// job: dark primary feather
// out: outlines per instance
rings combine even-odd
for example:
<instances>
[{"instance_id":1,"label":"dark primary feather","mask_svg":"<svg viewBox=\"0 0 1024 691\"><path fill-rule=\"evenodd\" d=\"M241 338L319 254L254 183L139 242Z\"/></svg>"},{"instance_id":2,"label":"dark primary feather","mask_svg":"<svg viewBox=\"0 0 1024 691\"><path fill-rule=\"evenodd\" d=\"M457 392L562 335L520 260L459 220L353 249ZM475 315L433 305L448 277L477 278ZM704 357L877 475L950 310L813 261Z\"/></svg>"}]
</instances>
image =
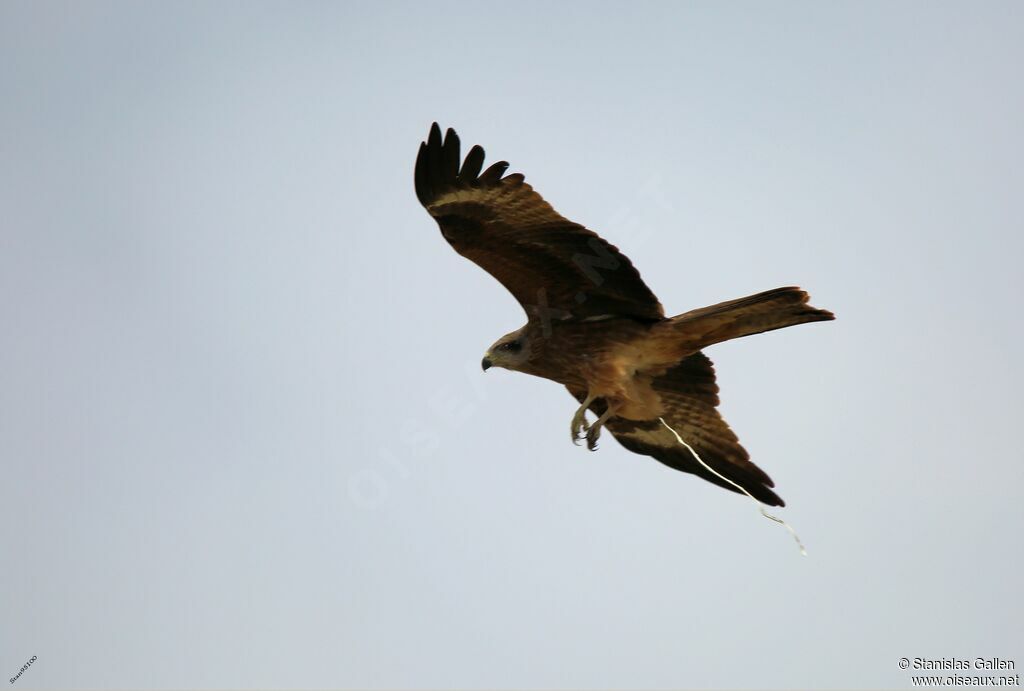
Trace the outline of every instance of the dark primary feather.
<instances>
[{"instance_id":1,"label":"dark primary feather","mask_svg":"<svg viewBox=\"0 0 1024 691\"><path fill-rule=\"evenodd\" d=\"M471 149L467 155L460 174L465 179L473 180L478 177L485 159L485 153L482 147L475 145Z\"/></svg>"},{"instance_id":2,"label":"dark primary feather","mask_svg":"<svg viewBox=\"0 0 1024 691\"><path fill-rule=\"evenodd\" d=\"M749 460L749 455L716 408L719 402L717 385L712 362L701 352L688 357L653 382L665 409L663 417L712 469L740 485L763 504L784 507L784 501L771 489L775 485L769 476ZM605 426L625 448L636 453L649 456L674 469L693 474L731 491L739 492L734 486L707 471L659 420L634 421L613 417ZM596 415L604 411L604 403L599 401L590 408ZM579 392L571 392L579 400L584 400Z\"/></svg>"},{"instance_id":3,"label":"dark primary feather","mask_svg":"<svg viewBox=\"0 0 1024 691\"><path fill-rule=\"evenodd\" d=\"M460 143L457 134L450 128L442 139L440 127L434 122L426 142L421 144L415 167L415 191L420 202L437 221L445 238L457 251L489 272L512 293L531 317L563 319L613 314L652 321L664 318L662 307L627 257L592 231L561 216L518 174L504 175L509 163L500 160L483 171L484 150L474 145L460 167Z\"/></svg>"}]
</instances>

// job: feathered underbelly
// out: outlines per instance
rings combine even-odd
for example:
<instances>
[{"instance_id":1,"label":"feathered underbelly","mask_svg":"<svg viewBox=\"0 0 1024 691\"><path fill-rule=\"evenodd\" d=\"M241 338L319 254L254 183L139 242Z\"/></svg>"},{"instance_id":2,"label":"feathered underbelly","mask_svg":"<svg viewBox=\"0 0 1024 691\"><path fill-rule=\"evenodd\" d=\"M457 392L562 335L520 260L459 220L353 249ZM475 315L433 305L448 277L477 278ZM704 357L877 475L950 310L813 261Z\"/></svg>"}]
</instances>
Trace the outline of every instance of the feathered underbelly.
<instances>
[{"instance_id":1,"label":"feathered underbelly","mask_svg":"<svg viewBox=\"0 0 1024 691\"><path fill-rule=\"evenodd\" d=\"M582 374L587 383L588 392L592 395L609 400L618 401L621 405L618 416L634 420L647 420L654 419L662 415L664 411L660 398L652 386L653 379L664 373L665 367L650 368L631 354L609 353L590 360L582 369Z\"/></svg>"},{"instance_id":2,"label":"feathered underbelly","mask_svg":"<svg viewBox=\"0 0 1024 691\"><path fill-rule=\"evenodd\" d=\"M621 405L617 416L633 420L651 420L663 415L664 409L659 396L652 385L652 381L677 362L676 353L664 348L659 332L648 325L629 320L617 320L597 324L587 325L570 331L566 328L558 329L546 343L544 357L538 359L544 363L543 371L530 372L565 384L570 390L582 394L587 393L608 400L617 400Z\"/></svg>"}]
</instances>

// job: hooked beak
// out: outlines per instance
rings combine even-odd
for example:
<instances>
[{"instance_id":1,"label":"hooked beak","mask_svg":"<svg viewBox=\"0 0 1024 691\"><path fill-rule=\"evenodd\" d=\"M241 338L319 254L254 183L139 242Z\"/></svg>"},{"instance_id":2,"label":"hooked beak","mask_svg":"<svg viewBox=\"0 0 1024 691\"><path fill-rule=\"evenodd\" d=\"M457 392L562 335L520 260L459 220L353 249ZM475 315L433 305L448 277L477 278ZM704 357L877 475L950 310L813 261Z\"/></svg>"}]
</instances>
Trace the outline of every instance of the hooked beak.
<instances>
[{"instance_id":1,"label":"hooked beak","mask_svg":"<svg viewBox=\"0 0 1024 691\"><path fill-rule=\"evenodd\" d=\"M492 361L485 355L481 362L482 370L485 371L492 366Z\"/></svg>"}]
</instances>

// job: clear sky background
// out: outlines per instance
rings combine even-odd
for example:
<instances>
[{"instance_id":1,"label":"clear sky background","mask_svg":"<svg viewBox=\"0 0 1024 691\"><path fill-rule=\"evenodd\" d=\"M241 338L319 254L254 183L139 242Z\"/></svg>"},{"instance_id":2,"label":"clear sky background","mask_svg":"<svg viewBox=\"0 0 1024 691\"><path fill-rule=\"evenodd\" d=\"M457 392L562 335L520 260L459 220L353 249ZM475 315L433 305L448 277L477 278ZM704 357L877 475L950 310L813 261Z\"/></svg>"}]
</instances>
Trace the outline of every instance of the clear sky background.
<instances>
[{"instance_id":1,"label":"clear sky background","mask_svg":"<svg viewBox=\"0 0 1024 691\"><path fill-rule=\"evenodd\" d=\"M0 7L0 676L10 688L477 687L901 688L911 683L898 658L1004 657L1024 666L1022 615L1021 309L1024 200L1024 9L1020 3L362 3L5 3ZM524 321L520 308L496 281L452 251L414 197L411 174L418 145L435 119L512 164L560 211L622 247L671 313L794 283L839 318L712 347L725 416L790 506L780 513L802 534L808 558L748 500L625 451L609 437L596 454L570 444L566 430L576 404L558 384L503 371L478 371L485 347ZM34 655L37 661L12 685L7 681Z\"/></svg>"}]
</instances>

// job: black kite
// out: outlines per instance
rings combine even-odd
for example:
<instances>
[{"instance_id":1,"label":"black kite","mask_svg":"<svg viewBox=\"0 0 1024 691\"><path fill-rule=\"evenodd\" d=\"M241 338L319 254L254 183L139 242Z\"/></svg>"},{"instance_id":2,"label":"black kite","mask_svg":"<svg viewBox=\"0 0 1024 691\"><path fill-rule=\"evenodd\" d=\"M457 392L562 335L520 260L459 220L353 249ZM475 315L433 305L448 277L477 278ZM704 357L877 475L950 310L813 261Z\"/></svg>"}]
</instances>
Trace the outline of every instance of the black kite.
<instances>
[{"instance_id":1,"label":"black kite","mask_svg":"<svg viewBox=\"0 0 1024 691\"><path fill-rule=\"evenodd\" d=\"M834 319L833 313L809 306L807 293L795 287L780 288L666 318L662 306L625 255L590 230L559 215L519 174L504 175L509 163L500 161L483 170L484 149L474 145L462 162L458 135L449 128L444 139L436 122L418 153L415 169L415 193L455 250L490 273L511 292L528 314L528 324L496 341L484 356L483 369L495 366L543 377L564 385L581 404L571 422L572 441L584 438L592 451L603 426L629 451L651 456L672 468L694 474L734 492L736 488L705 470L659 421L662 417L720 474L739 484L764 504L784 506L769 476L750 461L748 454L716 409L719 399L713 364L700 350L715 343L803 323ZM585 417L588 409L598 417L592 424Z\"/></svg>"}]
</instances>

